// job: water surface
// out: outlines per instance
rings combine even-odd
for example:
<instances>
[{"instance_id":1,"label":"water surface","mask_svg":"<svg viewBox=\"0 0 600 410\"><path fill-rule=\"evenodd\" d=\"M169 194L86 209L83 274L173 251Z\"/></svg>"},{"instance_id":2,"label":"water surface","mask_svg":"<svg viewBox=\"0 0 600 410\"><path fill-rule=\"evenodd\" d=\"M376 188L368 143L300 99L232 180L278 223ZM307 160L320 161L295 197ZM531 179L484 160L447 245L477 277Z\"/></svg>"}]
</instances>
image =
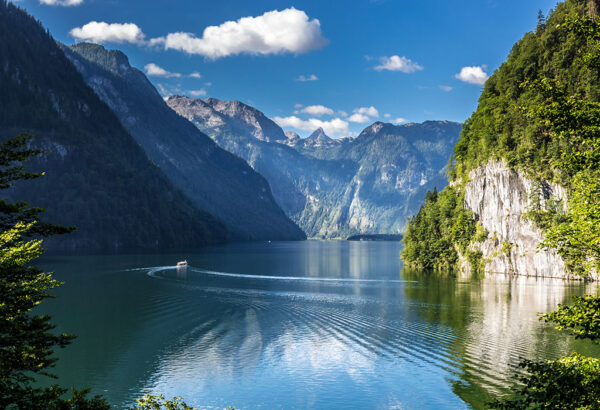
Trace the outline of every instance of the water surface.
<instances>
[{"instance_id":1,"label":"water surface","mask_svg":"<svg viewBox=\"0 0 600 410\"><path fill-rule=\"evenodd\" d=\"M481 408L491 395L508 392L520 359L555 358L575 350L600 356L600 352L584 342L576 342L539 321L536 313L549 311L574 296L595 290L592 285L558 280L498 277L481 280L464 280L402 270L398 255L402 245L392 242L307 241L229 245L185 254L54 257L45 257L42 267L53 270L66 284L55 292L58 297L46 306L61 330L79 335L74 344L61 351L57 371L64 386L93 387L93 392L105 395L119 409L145 392L184 396L188 403L200 408L220 408L231 404L240 409L314 408L325 409L357 408L446 409ZM186 270L173 268L174 263L186 258L190 265Z\"/></svg>"}]
</instances>

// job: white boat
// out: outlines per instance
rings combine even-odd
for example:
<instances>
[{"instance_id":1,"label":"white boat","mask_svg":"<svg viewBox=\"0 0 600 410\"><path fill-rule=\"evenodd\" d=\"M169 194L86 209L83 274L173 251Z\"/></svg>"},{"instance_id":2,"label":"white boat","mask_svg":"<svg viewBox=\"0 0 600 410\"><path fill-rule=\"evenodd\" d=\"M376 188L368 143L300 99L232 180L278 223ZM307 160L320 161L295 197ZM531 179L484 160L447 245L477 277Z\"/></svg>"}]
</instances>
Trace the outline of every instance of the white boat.
<instances>
[{"instance_id":1,"label":"white boat","mask_svg":"<svg viewBox=\"0 0 600 410\"><path fill-rule=\"evenodd\" d=\"M186 267L187 265L187 260L185 260L183 261L177 262L176 266L179 267Z\"/></svg>"}]
</instances>

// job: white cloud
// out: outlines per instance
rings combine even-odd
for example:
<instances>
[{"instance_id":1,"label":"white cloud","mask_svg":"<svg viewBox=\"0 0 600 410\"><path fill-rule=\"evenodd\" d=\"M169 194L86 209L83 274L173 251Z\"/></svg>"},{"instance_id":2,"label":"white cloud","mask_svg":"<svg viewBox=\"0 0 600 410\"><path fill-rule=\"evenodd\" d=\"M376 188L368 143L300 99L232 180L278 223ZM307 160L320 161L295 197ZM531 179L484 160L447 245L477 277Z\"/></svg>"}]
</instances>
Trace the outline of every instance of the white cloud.
<instances>
[{"instance_id":1,"label":"white cloud","mask_svg":"<svg viewBox=\"0 0 600 410\"><path fill-rule=\"evenodd\" d=\"M193 72L189 74L189 77L199 79L203 78L202 77L202 75L198 72Z\"/></svg>"},{"instance_id":2,"label":"white cloud","mask_svg":"<svg viewBox=\"0 0 600 410\"><path fill-rule=\"evenodd\" d=\"M479 85L483 85L489 77L485 71L487 67L485 65L481 66L473 66L463 67L459 73L454 76L461 81L473 84Z\"/></svg>"},{"instance_id":3,"label":"white cloud","mask_svg":"<svg viewBox=\"0 0 600 410\"><path fill-rule=\"evenodd\" d=\"M387 113L385 114L384 115L385 118L390 118L391 116L391 114Z\"/></svg>"},{"instance_id":4,"label":"white cloud","mask_svg":"<svg viewBox=\"0 0 600 410\"><path fill-rule=\"evenodd\" d=\"M306 76L304 75L300 75L297 79L296 77L295 81L303 82L312 81L317 81L318 79L318 77L316 75L312 74L310 75Z\"/></svg>"},{"instance_id":5,"label":"white cloud","mask_svg":"<svg viewBox=\"0 0 600 410\"><path fill-rule=\"evenodd\" d=\"M391 121L392 123L396 124L400 124L408 121L407 120L407 119L400 117L397 118Z\"/></svg>"},{"instance_id":6,"label":"white cloud","mask_svg":"<svg viewBox=\"0 0 600 410\"><path fill-rule=\"evenodd\" d=\"M372 117L379 117L379 113L377 109L375 107L371 106L369 107L361 107L353 110L354 113L361 114Z\"/></svg>"},{"instance_id":7,"label":"white cloud","mask_svg":"<svg viewBox=\"0 0 600 410\"><path fill-rule=\"evenodd\" d=\"M439 85L439 88L444 91L449 92L453 90L453 87L445 85Z\"/></svg>"},{"instance_id":8,"label":"white cloud","mask_svg":"<svg viewBox=\"0 0 600 410\"><path fill-rule=\"evenodd\" d=\"M295 111L296 114L302 113L319 116L324 115L332 115L334 114L334 110L328 107L321 105L311 105Z\"/></svg>"},{"instance_id":9,"label":"white cloud","mask_svg":"<svg viewBox=\"0 0 600 410\"><path fill-rule=\"evenodd\" d=\"M205 84L204 82L205 86L209 87L212 86L212 82L206 82Z\"/></svg>"},{"instance_id":10,"label":"white cloud","mask_svg":"<svg viewBox=\"0 0 600 410\"><path fill-rule=\"evenodd\" d=\"M358 123L365 123L370 121L370 117L367 117L369 116L363 114L355 113L348 118L348 121Z\"/></svg>"},{"instance_id":11,"label":"white cloud","mask_svg":"<svg viewBox=\"0 0 600 410\"><path fill-rule=\"evenodd\" d=\"M152 76L162 77L169 78L175 77L177 78L181 77L181 74L177 73L172 73L153 63L151 63L144 66L147 75Z\"/></svg>"},{"instance_id":12,"label":"white cloud","mask_svg":"<svg viewBox=\"0 0 600 410\"><path fill-rule=\"evenodd\" d=\"M347 117L348 115L348 113L342 110L338 110L338 115L342 116L343 117Z\"/></svg>"},{"instance_id":13,"label":"white cloud","mask_svg":"<svg viewBox=\"0 0 600 410\"><path fill-rule=\"evenodd\" d=\"M300 109L299 108L303 107L303 105L298 103L294 105L295 110L296 109Z\"/></svg>"},{"instance_id":14,"label":"white cloud","mask_svg":"<svg viewBox=\"0 0 600 410\"><path fill-rule=\"evenodd\" d=\"M149 42L153 45L162 45L165 50L170 49L183 51L189 54L198 54L213 59L245 53L261 55L289 53L300 54L325 46L327 41L322 34L319 20L315 19L310 20L305 12L292 7L281 11L273 10L256 17L244 17L234 21L228 21L218 26L210 26L205 28L201 37L196 37L193 33L178 32L154 39Z\"/></svg>"},{"instance_id":15,"label":"white cloud","mask_svg":"<svg viewBox=\"0 0 600 410\"><path fill-rule=\"evenodd\" d=\"M54 6L75 6L83 3L83 0L40 0L40 4L42 4Z\"/></svg>"},{"instance_id":16,"label":"white cloud","mask_svg":"<svg viewBox=\"0 0 600 410\"><path fill-rule=\"evenodd\" d=\"M89 41L97 43L106 43L110 42L117 43L123 43L144 44L144 40L145 36L141 29L136 25L132 23L115 23L109 24L105 22L100 22L92 21L81 27L74 28L70 31L70 35L79 40L85 41Z\"/></svg>"},{"instance_id":17,"label":"white cloud","mask_svg":"<svg viewBox=\"0 0 600 410\"><path fill-rule=\"evenodd\" d=\"M382 57L379 59L381 64L374 67L375 70L380 71L384 70L395 71L400 71L404 73L412 73L418 71L423 70L423 67L417 63L403 56L394 55L389 57Z\"/></svg>"},{"instance_id":18,"label":"white cloud","mask_svg":"<svg viewBox=\"0 0 600 410\"><path fill-rule=\"evenodd\" d=\"M329 121L325 121L315 118L311 118L307 120L303 120L295 116L290 116L288 117L274 117L273 120L282 127L288 127L311 132L321 127L327 135L340 137L349 135L349 131L348 122L339 118L335 118Z\"/></svg>"},{"instance_id":19,"label":"white cloud","mask_svg":"<svg viewBox=\"0 0 600 410\"><path fill-rule=\"evenodd\" d=\"M189 94L194 97L206 96L207 93L205 89L202 89L198 90L192 90L188 91Z\"/></svg>"}]
</instances>

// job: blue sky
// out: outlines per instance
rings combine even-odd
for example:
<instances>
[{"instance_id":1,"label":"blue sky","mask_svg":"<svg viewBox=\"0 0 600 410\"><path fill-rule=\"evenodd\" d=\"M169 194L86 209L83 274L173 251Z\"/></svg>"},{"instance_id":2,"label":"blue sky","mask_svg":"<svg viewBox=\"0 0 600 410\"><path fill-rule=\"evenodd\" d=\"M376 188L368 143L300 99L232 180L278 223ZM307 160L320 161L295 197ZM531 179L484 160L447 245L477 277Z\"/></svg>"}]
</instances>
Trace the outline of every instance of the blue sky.
<instances>
[{"instance_id":1,"label":"blue sky","mask_svg":"<svg viewBox=\"0 0 600 410\"><path fill-rule=\"evenodd\" d=\"M557 1L545 0L343 0L264 1L230 0L213 1L195 0L22 0L17 3L43 22L57 40L68 44L87 39L124 51L133 65L149 73L149 78L164 95L176 93L203 98L236 99L252 105L278 121L287 130L296 130L302 137L321 124L332 137L355 135L375 120L390 122L437 120L465 121L476 107L482 83L505 59L513 44L526 32L534 29L539 8L546 14Z\"/></svg>"}]
</instances>

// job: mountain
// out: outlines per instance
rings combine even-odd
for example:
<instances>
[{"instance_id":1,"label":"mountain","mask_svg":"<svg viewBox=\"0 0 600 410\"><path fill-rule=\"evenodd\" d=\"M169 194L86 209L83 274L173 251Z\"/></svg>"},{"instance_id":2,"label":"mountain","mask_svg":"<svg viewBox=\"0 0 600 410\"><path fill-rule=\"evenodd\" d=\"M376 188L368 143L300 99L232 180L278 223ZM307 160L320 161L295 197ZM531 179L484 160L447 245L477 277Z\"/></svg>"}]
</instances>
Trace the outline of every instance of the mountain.
<instances>
[{"instance_id":1,"label":"mountain","mask_svg":"<svg viewBox=\"0 0 600 410\"><path fill-rule=\"evenodd\" d=\"M274 200L268 182L240 158L222 149L192 124L171 110L143 73L130 65L127 56L120 51L108 50L97 44L81 43L70 47L63 46L66 55L73 62L88 84L113 111L150 158L167 176L178 187L199 207L220 218L227 227L232 240L294 240L305 239L305 235L285 214ZM242 107L233 104L223 110L241 118L251 118L248 123L240 121L231 125L235 129L250 133L257 138L264 139L273 132L267 119L253 116ZM225 126L225 122L216 117L209 122L216 127Z\"/></svg>"},{"instance_id":2,"label":"mountain","mask_svg":"<svg viewBox=\"0 0 600 410\"><path fill-rule=\"evenodd\" d=\"M45 217L52 222L78 226L76 233L45 242L46 247L67 250L128 250L191 247L222 242L228 237L225 228L216 218L194 206L179 190L172 185L157 166L153 164L106 104L100 100L44 28L23 10L5 1L0 1L0 136L3 141L25 131L35 135L34 144L50 152L28 165L33 170L46 172L45 176L36 180L22 182L4 195L46 208Z\"/></svg>"},{"instance_id":3,"label":"mountain","mask_svg":"<svg viewBox=\"0 0 600 410\"><path fill-rule=\"evenodd\" d=\"M292 131L287 131L289 132L285 132L286 140L281 142L282 143L289 146L296 146L301 140L300 136L296 133Z\"/></svg>"},{"instance_id":4,"label":"mountain","mask_svg":"<svg viewBox=\"0 0 600 410\"><path fill-rule=\"evenodd\" d=\"M319 127L318 129L313 132L310 136L301 141L302 147L307 148L329 147L334 146L339 144L339 141L331 138L324 132L323 128Z\"/></svg>"},{"instance_id":5,"label":"mountain","mask_svg":"<svg viewBox=\"0 0 600 410\"><path fill-rule=\"evenodd\" d=\"M242 120L252 124L266 117L258 110L239 102L229 102L213 99L201 100L178 96L167 98L168 105L211 137L223 148L247 160L250 165L268 180L276 200L283 209L310 237L331 238L344 238L359 234L397 234L403 232L407 217L418 210L419 200L427 189L446 186L445 169L452 147L458 138L460 124L448 122L430 122L398 126L390 124L376 123L366 129L356 138L332 139L319 129L310 138L302 139L293 134L286 135L274 122L266 122L274 134L266 134L260 139L236 125ZM237 112L244 112L244 117L233 117L223 112L234 112L228 107L236 107Z\"/></svg>"},{"instance_id":6,"label":"mountain","mask_svg":"<svg viewBox=\"0 0 600 410\"><path fill-rule=\"evenodd\" d=\"M402 255L406 265L429 269L455 269L466 274L497 273L566 278L586 271L594 277L592 266L600 266L597 250L598 220L590 217L591 209L598 209L598 192L600 188L600 162L597 149L598 109L600 102L600 74L594 63L600 61L597 41L591 41L589 24L597 19L599 8L594 0L567 0L559 4L547 19L539 19L536 31L527 33L513 47L507 59L486 82L476 111L465 123L460 139L454 149L455 162L450 170L451 184L441 192L428 193L418 214L411 221L405 237L405 248ZM583 167L576 161L587 157Z\"/></svg>"}]
</instances>

